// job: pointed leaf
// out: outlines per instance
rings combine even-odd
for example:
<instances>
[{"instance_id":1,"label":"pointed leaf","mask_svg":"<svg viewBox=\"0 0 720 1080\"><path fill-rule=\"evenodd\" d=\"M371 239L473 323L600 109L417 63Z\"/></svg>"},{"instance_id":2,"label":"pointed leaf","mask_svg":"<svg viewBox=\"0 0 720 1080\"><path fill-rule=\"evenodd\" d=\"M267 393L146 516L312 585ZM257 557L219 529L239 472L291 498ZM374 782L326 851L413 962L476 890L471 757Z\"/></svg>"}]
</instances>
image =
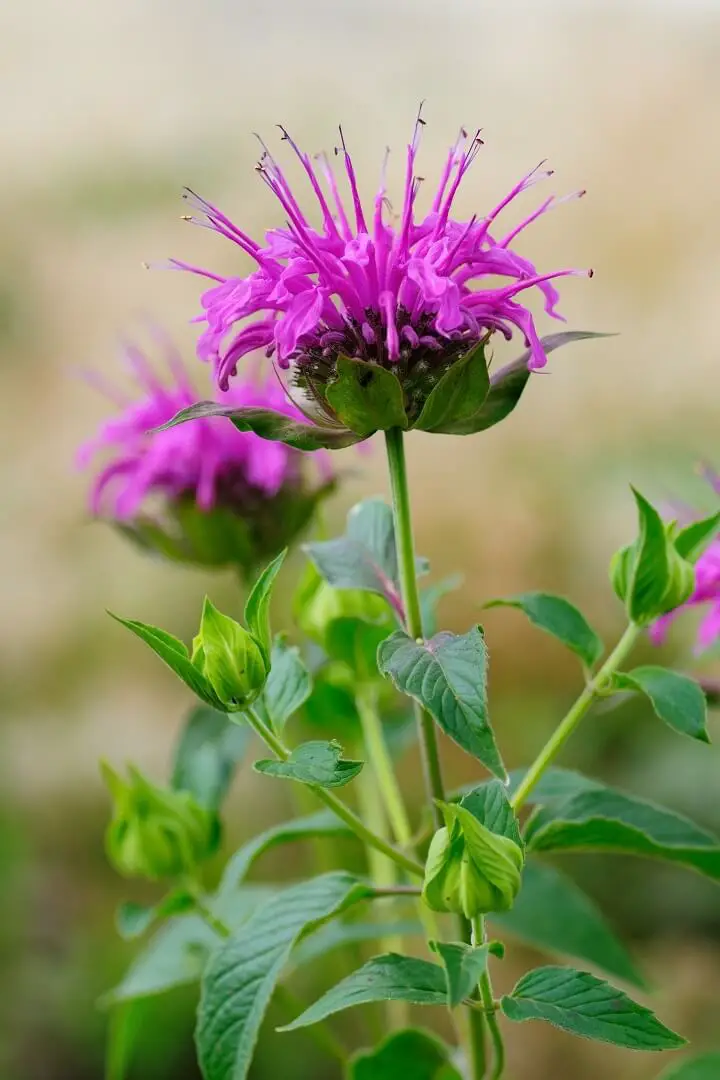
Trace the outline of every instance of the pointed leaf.
<instances>
[{"instance_id":1,"label":"pointed leaf","mask_svg":"<svg viewBox=\"0 0 720 1080\"><path fill-rule=\"evenodd\" d=\"M674 539L674 546L679 555L691 562L695 562L707 544L720 530L720 512L686 526L678 531Z\"/></svg>"},{"instance_id":2,"label":"pointed leaf","mask_svg":"<svg viewBox=\"0 0 720 1080\"><path fill-rule=\"evenodd\" d=\"M516 1021L534 1019L545 1020L569 1033L635 1050L656 1051L677 1049L687 1041L663 1025L652 1012L606 982L589 973L561 967L545 967L533 970L520 979L511 994L502 998L501 1007L507 1018Z\"/></svg>"},{"instance_id":3,"label":"pointed leaf","mask_svg":"<svg viewBox=\"0 0 720 1080\"><path fill-rule=\"evenodd\" d=\"M670 567L668 545L664 523L654 507L637 491L632 489L639 515L640 531L626 598L628 613L633 621L640 624L657 615L667 590L670 576Z\"/></svg>"},{"instance_id":4,"label":"pointed leaf","mask_svg":"<svg viewBox=\"0 0 720 1080\"><path fill-rule=\"evenodd\" d=\"M249 630L263 651L266 661L269 661L272 641L269 610L273 586L287 554L286 548L263 570L254 585L248 597L244 610L245 621Z\"/></svg>"},{"instance_id":5,"label":"pointed leaf","mask_svg":"<svg viewBox=\"0 0 720 1080\"><path fill-rule=\"evenodd\" d=\"M213 810L218 809L225 797L238 764L242 759L250 740L251 730L248 725L230 722L225 714L206 706L198 706L190 712L175 749L172 782L173 789L189 791L200 805Z\"/></svg>"},{"instance_id":6,"label":"pointed leaf","mask_svg":"<svg viewBox=\"0 0 720 1080\"><path fill-rule=\"evenodd\" d=\"M399 380L394 373L380 365L340 355L337 360L337 377L327 384L326 395L327 400L340 421L357 435L364 438L379 430L385 430L395 427L406 429L408 425L404 404L404 394Z\"/></svg>"},{"instance_id":7,"label":"pointed leaf","mask_svg":"<svg viewBox=\"0 0 720 1080\"><path fill-rule=\"evenodd\" d=\"M437 634L427 641L419 643L402 631L397 631L381 644L378 653L378 665L381 671L390 678L397 689L411 697L428 710L442 729L462 748L482 762L489 770L502 780L507 776L489 722L486 691L487 652L480 627L475 627L462 637L445 631Z\"/></svg>"},{"instance_id":8,"label":"pointed leaf","mask_svg":"<svg viewBox=\"0 0 720 1080\"><path fill-rule=\"evenodd\" d=\"M265 904L232 936L216 949L204 973L197 1021L196 1040L200 1065L205 1080L243 1080L247 1076L259 1030L276 984L294 945L306 932L368 895L368 889L347 873L330 873L288 888Z\"/></svg>"},{"instance_id":9,"label":"pointed leaf","mask_svg":"<svg viewBox=\"0 0 720 1080\"><path fill-rule=\"evenodd\" d=\"M448 1004L450 1008L456 1007L473 993L486 969L490 950L488 944L475 947L462 943L447 943L435 941L431 943L431 947L440 957L444 964L447 983Z\"/></svg>"},{"instance_id":10,"label":"pointed leaf","mask_svg":"<svg viewBox=\"0 0 720 1080\"><path fill-rule=\"evenodd\" d=\"M693 869L720 882L720 842L712 835L682 816L650 802L598 785L569 798L541 808L529 820L525 836L529 851L605 851L659 858Z\"/></svg>"},{"instance_id":11,"label":"pointed leaf","mask_svg":"<svg viewBox=\"0 0 720 1080\"><path fill-rule=\"evenodd\" d=\"M445 1005L447 998L446 980L442 967L424 960L391 953L375 957L337 984L291 1023L277 1030L288 1031L314 1024L330 1015L354 1006L378 1001L401 1000L417 1005Z\"/></svg>"},{"instance_id":12,"label":"pointed leaf","mask_svg":"<svg viewBox=\"0 0 720 1080\"><path fill-rule=\"evenodd\" d=\"M380 499L372 498L361 501L349 511L345 535L332 540L305 544L303 548L324 579L332 586L342 589L359 589L377 593L387 598L397 611L400 604L399 574L395 542L392 509ZM427 561L418 559L417 574L427 572Z\"/></svg>"},{"instance_id":13,"label":"pointed leaf","mask_svg":"<svg viewBox=\"0 0 720 1080\"><path fill-rule=\"evenodd\" d=\"M295 780L302 783L330 788L344 786L358 775L365 762L342 759L342 748L338 743L316 740L302 744L294 749L286 761L274 759L261 760L254 763L254 770L278 778Z\"/></svg>"},{"instance_id":14,"label":"pointed leaf","mask_svg":"<svg viewBox=\"0 0 720 1080\"><path fill-rule=\"evenodd\" d=\"M488 916L493 925L529 944L542 950L589 962L607 973L642 988L646 985L625 948L615 935L597 906L571 879L549 864L534 859L526 863L523 875L522 887L510 911Z\"/></svg>"},{"instance_id":15,"label":"pointed leaf","mask_svg":"<svg viewBox=\"0 0 720 1080\"><path fill-rule=\"evenodd\" d=\"M184 643L165 631L135 620L127 620L109 612L112 617L146 643L200 699L219 711L226 712L225 706L218 699L209 683L197 668L192 664L187 648Z\"/></svg>"},{"instance_id":16,"label":"pointed leaf","mask_svg":"<svg viewBox=\"0 0 720 1080\"><path fill-rule=\"evenodd\" d=\"M284 414L258 407L246 407L224 406L212 401L201 401L177 413L171 420L154 430L161 431L191 420L213 417L228 417L239 431L250 431L269 441L278 441L299 450L310 451L321 449L340 449L360 442L360 437L350 431L297 421Z\"/></svg>"},{"instance_id":17,"label":"pointed leaf","mask_svg":"<svg viewBox=\"0 0 720 1080\"><path fill-rule=\"evenodd\" d=\"M504 419L513 411L524 391L532 373L527 366L532 352L528 349L515 361L491 375L489 392L481 409L463 426L462 430L456 430L455 434L467 435L488 429ZM613 334L582 331L571 331L546 336L541 339L544 350L548 353L574 341L607 337Z\"/></svg>"},{"instance_id":18,"label":"pointed leaf","mask_svg":"<svg viewBox=\"0 0 720 1080\"><path fill-rule=\"evenodd\" d=\"M482 407L488 394L490 382L485 353L485 341L481 342L455 361L440 379L426 399L419 417L413 427L428 432L454 434L462 434L465 426L470 425Z\"/></svg>"},{"instance_id":19,"label":"pointed leaf","mask_svg":"<svg viewBox=\"0 0 720 1080\"><path fill-rule=\"evenodd\" d=\"M602 641L575 606L562 597L539 592L530 592L507 598L497 599L483 605L488 608L502 606L513 607L524 612L532 623L555 637L577 654L588 667L592 667L602 655L603 649Z\"/></svg>"},{"instance_id":20,"label":"pointed leaf","mask_svg":"<svg viewBox=\"0 0 720 1080\"><path fill-rule=\"evenodd\" d=\"M720 1053L709 1052L682 1062L678 1065L674 1065L662 1073L658 1080L717 1080L720 1075Z\"/></svg>"},{"instance_id":21,"label":"pointed leaf","mask_svg":"<svg viewBox=\"0 0 720 1080\"><path fill-rule=\"evenodd\" d=\"M289 644L281 637L277 637L273 643L270 661L270 672L260 700L264 712L264 716L276 732L281 733L288 719L298 711L309 697L312 690L312 679L297 647Z\"/></svg>"},{"instance_id":22,"label":"pointed leaf","mask_svg":"<svg viewBox=\"0 0 720 1080\"><path fill-rule=\"evenodd\" d=\"M372 1052L363 1051L352 1060L347 1080L397 1080L401 1077L405 1080L462 1080L461 1075L451 1062L453 1052L433 1034L417 1029L408 1029L391 1035Z\"/></svg>"},{"instance_id":23,"label":"pointed leaf","mask_svg":"<svg viewBox=\"0 0 720 1080\"><path fill-rule=\"evenodd\" d=\"M509 838L519 847L523 847L519 824L509 800L505 786L497 780L491 780L480 785L463 796L459 805L467 810L483 825L492 832Z\"/></svg>"},{"instance_id":24,"label":"pointed leaf","mask_svg":"<svg viewBox=\"0 0 720 1080\"><path fill-rule=\"evenodd\" d=\"M613 678L613 685L621 690L629 690L643 693L649 700L657 716L678 732L706 743L710 742L706 727L707 719L707 705L705 695L697 682L689 677L658 666L643 666L626 673L617 673Z\"/></svg>"}]
</instances>

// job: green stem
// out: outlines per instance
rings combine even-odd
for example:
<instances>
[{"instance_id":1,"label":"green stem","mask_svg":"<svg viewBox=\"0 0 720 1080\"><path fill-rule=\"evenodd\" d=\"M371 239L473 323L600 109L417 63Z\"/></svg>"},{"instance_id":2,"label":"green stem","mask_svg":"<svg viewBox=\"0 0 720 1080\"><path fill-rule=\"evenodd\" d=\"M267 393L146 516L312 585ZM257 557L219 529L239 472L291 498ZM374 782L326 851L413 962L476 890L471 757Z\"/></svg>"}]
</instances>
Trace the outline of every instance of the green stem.
<instances>
[{"instance_id":1,"label":"green stem","mask_svg":"<svg viewBox=\"0 0 720 1080\"><path fill-rule=\"evenodd\" d=\"M619 641L597 673L593 676L529 768L512 799L511 804L515 810L519 809L525 802L548 768L554 761L589 709L608 678L618 669L632 649L640 632L640 628L633 623L626 629Z\"/></svg>"},{"instance_id":2,"label":"green stem","mask_svg":"<svg viewBox=\"0 0 720 1080\"><path fill-rule=\"evenodd\" d=\"M367 845L372 847L390 859L407 872L415 876L424 876L424 867L420 862L404 853L367 827L360 817L336 796L319 785L309 784L308 788L329 808ZM291 752L251 707L246 711L245 715L252 727L273 753L281 760L286 761L290 756Z\"/></svg>"},{"instance_id":3,"label":"green stem","mask_svg":"<svg viewBox=\"0 0 720 1080\"><path fill-rule=\"evenodd\" d=\"M377 707L377 694L373 688L362 688L357 692L356 703L361 722L365 747L374 773L382 802L396 840L402 847L408 848L412 842L412 831L402 795L385 738L381 721Z\"/></svg>"},{"instance_id":4,"label":"green stem","mask_svg":"<svg viewBox=\"0 0 720 1080\"><path fill-rule=\"evenodd\" d=\"M387 458L391 484L396 544L407 634L416 639L422 639L423 633L421 609L417 583L413 534L408 483L402 430L398 427L385 431ZM436 804L437 800L444 801L445 795L434 722L430 714L415 702L414 709L421 748L426 788L436 827L443 826L442 814Z\"/></svg>"},{"instance_id":5,"label":"green stem","mask_svg":"<svg viewBox=\"0 0 720 1080\"><path fill-rule=\"evenodd\" d=\"M485 1012L485 1019L488 1028L493 1049L493 1066L489 1080L500 1080L504 1071L505 1061L505 1052L503 1039L497 1020L496 1009L489 970L485 969L479 981L480 996ZM476 946L484 943L486 939L484 916L479 916L472 920L472 944Z\"/></svg>"}]
</instances>

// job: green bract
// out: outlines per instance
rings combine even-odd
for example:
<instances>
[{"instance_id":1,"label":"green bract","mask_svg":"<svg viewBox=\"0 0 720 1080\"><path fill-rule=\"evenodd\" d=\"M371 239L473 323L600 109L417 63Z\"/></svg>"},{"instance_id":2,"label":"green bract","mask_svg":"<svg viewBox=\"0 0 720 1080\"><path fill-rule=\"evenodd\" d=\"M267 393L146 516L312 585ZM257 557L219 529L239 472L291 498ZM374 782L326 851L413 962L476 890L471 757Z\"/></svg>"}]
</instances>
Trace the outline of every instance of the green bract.
<instances>
[{"instance_id":1,"label":"green bract","mask_svg":"<svg viewBox=\"0 0 720 1080\"><path fill-rule=\"evenodd\" d=\"M200 417L227 416L240 431L251 431L266 439L280 441L299 450L340 449L362 441L378 431L415 429L440 434L469 435L488 429L507 417L514 410L530 379L529 350L512 363L490 375L485 338L462 355L449 348L447 359L425 369L419 366L410 374L397 364L383 364L339 355L334 376L327 382L313 381L311 394L313 413L306 424L267 409L252 407L238 408L204 400L178 413L163 429ZM546 354L570 342L608 336L588 331L571 331L547 336L541 340Z\"/></svg>"},{"instance_id":2,"label":"green bract","mask_svg":"<svg viewBox=\"0 0 720 1080\"><path fill-rule=\"evenodd\" d=\"M207 680L220 701L230 711L245 709L258 697L264 687L269 671L269 667L259 645L252 635L233 619L221 613L206 596L204 604L199 632L193 642L192 662Z\"/></svg>"},{"instance_id":3,"label":"green bract","mask_svg":"<svg viewBox=\"0 0 720 1080\"><path fill-rule=\"evenodd\" d=\"M201 862L216 850L219 838L219 826L216 814L200 806L189 792L169 789L154 785L134 767L129 767L126 781L106 763L102 763L102 773L113 800L113 815L106 833L106 849L109 860L120 873L128 877L142 877L153 879L192 876Z\"/></svg>"},{"instance_id":4,"label":"green bract","mask_svg":"<svg viewBox=\"0 0 720 1080\"><path fill-rule=\"evenodd\" d=\"M466 807L442 803L440 806L447 825L435 833L428 852L422 896L431 909L441 912L457 912L469 920L481 914L510 910L520 889L524 857L521 849L511 838L490 832Z\"/></svg>"},{"instance_id":5,"label":"green bract","mask_svg":"<svg viewBox=\"0 0 720 1080\"><path fill-rule=\"evenodd\" d=\"M639 536L633 543L621 549L614 555L610 565L610 577L615 592L625 605L630 619L638 625L646 625L683 604L692 594L695 581L694 565L704 545L718 529L719 516L715 515L682 529L674 522L664 523L655 509L640 493L633 489L639 517Z\"/></svg>"}]
</instances>

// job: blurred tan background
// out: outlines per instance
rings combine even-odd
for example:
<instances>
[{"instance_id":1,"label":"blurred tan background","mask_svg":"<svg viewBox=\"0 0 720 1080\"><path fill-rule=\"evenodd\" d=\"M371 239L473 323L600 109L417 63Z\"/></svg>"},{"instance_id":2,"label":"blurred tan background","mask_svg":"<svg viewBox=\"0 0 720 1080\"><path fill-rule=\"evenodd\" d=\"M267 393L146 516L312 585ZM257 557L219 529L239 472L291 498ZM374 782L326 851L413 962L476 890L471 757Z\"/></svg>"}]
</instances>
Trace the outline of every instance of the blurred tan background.
<instances>
[{"instance_id":1,"label":"blurred tan background","mask_svg":"<svg viewBox=\"0 0 720 1080\"><path fill-rule=\"evenodd\" d=\"M277 220L278 209L254 173L256 130L273 141L278 121L308 150L331 149L341 121L366 193L374 192L384 145L393 145L396 191L401 183L401 157L421 98L427 99L422 171L432 178L459 125L482 125L486 144L460 196L462 213L483 212L543 157L556 169L552 191L588 188L588 198L554 212L526 232L522 249L541 267L594 266L597 276L562 283L562 310L573 328L617 331L621 336L556 352L512 419L485 436L463 440L413 436L409 448L419 545L439 576L461 568L466 586L444 606L445 625L464 630L487 597L538 586L567 593L610 638L619 628L619 613L606 582L606 561L633 528L629 481L657 499L701 496L693 465L701 457L719 463L717 309L720 276L718 105L720 101L720 3L660 0L619 4L453 0L277 1L183 0L6 0L0 8L0 66L3 226L0 234L1 570L0 683L2 788L0 794L1 1075L16 1080L99 1080L105 1019L95 1008L95 997L116 979L133 951L113 938L112 910L131 891L105 866L101 841L107 812L96 759L134 760L161 777L187 698L182 686L103 614L106 607L191 636L203 592L237 605L233 580L159 565L140 556L110 530L85 518L87 478L73 472L73 454L111 407L76 376L81 368L117 374L116 341L150 313L191 352L199 282L187 275L144 271L140 264L171 255L228 271L243 264L228 244L181 222L180 187L190 184L256 234ZM662 866L595 859L581 862L579 876L611 913L662 990L657 1005L662 1017L704 1046L720 1045L720 893L705 882ZM590 722L566 760L720 827L720 754L660 731L643 710L624 709ZM527 760L578 688L574 663L512 612L491 612L487 618L495 724L511 764ZM519 1080L577 1076L649 1080L662 1068L656 1057L590 1047L548 1029L528 1027L513 1031L512 1076ZM190 994L158 1003L143 1036L132 1080L194 1079ZM231 805L233 841L289 811L281 793L243 769ZM330 1077L302 1042L263 1041L254 1077ZM336 522L354 498L386 490L380 445L371 457L341 456L350 478L331 510ZM686 623L664 652L670 662L690 664L691 627ZM472 763L447 754L449 771L458 781L472 778ZM404 777L420 798L417 762L405 762ZM516 951L511 966L531 959Z\"/></svg>"}]
</instances>

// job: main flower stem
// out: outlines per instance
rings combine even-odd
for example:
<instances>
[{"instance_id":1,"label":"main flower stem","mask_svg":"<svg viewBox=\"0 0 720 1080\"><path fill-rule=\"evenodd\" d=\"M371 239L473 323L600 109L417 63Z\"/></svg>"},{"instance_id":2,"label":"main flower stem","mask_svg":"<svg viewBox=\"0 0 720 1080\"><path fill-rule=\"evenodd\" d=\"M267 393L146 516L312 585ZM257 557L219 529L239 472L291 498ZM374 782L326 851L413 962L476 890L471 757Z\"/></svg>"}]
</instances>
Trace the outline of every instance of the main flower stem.
<instances>
[{"instance_id":1,"label":"main flower stem","mask_svg":"<svg viewBox=\"0 0 720 1080\"><path fill-rule=\"evenodd\" d=\"M416 639L423 639L423 629L419 593L417 585L413 533L403 434L401 428L393 428L385 431L387 458L391 484L396 544L407 634ZM442 827L442 814L436 804L437 800L443 801L445 796L435 728L431 715L416 702L414 708L422 754L425 783L436 827Z\"/></svg>"},{"instance_id":2,"label":"main flower stem","mask_svg":"<svg viewBox=\"0 0 720 1080\"><path fill-rule=\"evenodd\" d=\"M497 1021L496 1010L490 976L486 968L481 977L479 983L480 997L485 1010L484 1016L487 1024L493 1049L493 1067L488 1080L500 1080L504 1071L505 1061L505 1054L503 1038ZM472 943L476 946L483 944L486 939L484 916L479 916L472 920Z\"/></svg>"},{"instance_id":3,"label":"main flower stem","mask_svg":"<svg viewBox=\"0 0 720 1080\"><path fill-rule=\"evenodd\" d=\"M380 852L410 874L421 877L425 874L423 865L397 848L372 830L341 800L331 792L316 784L308 784L308 788L350 828L364 843ZM291 751L264 722L257 712L251 706L245 713L248 722L273 753L281 760L286 761L290 756Z\"/></svg>"},{"instance_id":4,"label":"main flower stem","mask_svg":"<svg viewBox=\"0 0 720 1080\"><path fill-rule=\"evenodd\" d=\"M619 641L597 672L589 681L584 689L529 768L511 800L511 804L516 811L523 805L546 771L555 760L563 747L588 711L604 685L623 663L632 649L640 632L640 628L634 624L629 624Z\"/></svg>"}]
</instances>

